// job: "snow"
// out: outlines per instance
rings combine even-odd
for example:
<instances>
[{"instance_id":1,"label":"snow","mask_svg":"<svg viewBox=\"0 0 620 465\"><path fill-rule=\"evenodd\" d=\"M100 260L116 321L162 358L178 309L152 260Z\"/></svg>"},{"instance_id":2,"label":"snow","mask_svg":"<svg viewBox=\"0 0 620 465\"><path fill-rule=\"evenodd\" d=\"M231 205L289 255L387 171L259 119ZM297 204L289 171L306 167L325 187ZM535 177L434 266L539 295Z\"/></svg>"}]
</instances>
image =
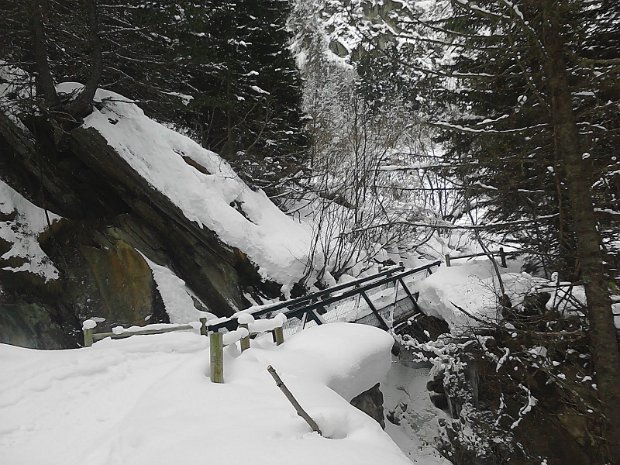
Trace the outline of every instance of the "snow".
<instances>
[{"instance_id":1,"label":"snow","mask_svg":"<svg viewBox=\"0 0 620 465\"><path fill-rule=\"evenodd\" d=\"M450 267L440 266L435 273L427 278L414 283L413 289L420 293L418 303L421 309L427 314L444 319L450 326L451 330L461 330L469 326L476 325L476 318L496 320L498 297L501 293L498 281L491 263L487 258L465 262L456 262ZM510 269L500 268L506 293L514 303L520 302L523 297L539 281L527 274L518 272L519 265L509 262ZM464 313L458 310L453 304L457 305L475 318L470 318Z\"/></svg>"},{"instance_id":2,"label":"snow","mask_svg":"<svg viewBox=\"0 0 620 465\"><path fill-rule=\"evenodd\" d=\"M203 148L192 140L148 118L140 108L125 97L110 91L99 89L94 100L104 103L102 108L96 109L84 121L84 128L92 128L99 132L127 163L156 189L177 205L188 219L215 232L224 243L239 249L257 265L262 276L280 283L287 289L302 278L308 262L311 242L311 229L287 216L272 203L263 191L250 189L234 172L227 162L214 153ZM63 83L58 86L59 92L70 93L82 85L75 83ZM204 174L184 160L184 156L204 167L209 174ZM315 256L317 263L321 261L321 256Z\"/></svg>"},{"instance_id":3,"label":"snow","mask_svg":"<svg viewBox=\"0 0 620 465\"><path fill-rule=\"evenodd\" d=\"M252 333L256 333L270 331L283 326L287 319L286 315L281 313L270 319L261 319L249 322L248 324L248 328ZM237 320L241 323L242 320Z\"/></svg>"},{"instance_id":4,"label":"snow","mask_svg":"<svg viewBox=\"0 0 620 465\"><path fill-rule=\"evenodd\" d=\"M239 328L229 332L223 335L222 340L224 347L229 345L234 344L244 338L248 337L250 333L247 329L243 328Z\"/></svg>"},{"instance_id":5,"label":"snow","mask_svg":"<svg viewBox=\"0 0 620 465\"><path fill-rule=\"evenodd\" d=\"M18 259L24 262L16 267L4 266L4 270L16 272L28 272L39 276L48 281L58 279L59 273L50 259L41 248L38 242L38 236L47 229L48 225L45 211L30 202L0 179L0 214L7 215L8 219L0 222L0 239L9 242L11 248L0 257L5 260L13 258ZM57 215L48 212L50 224L60 219Z\"/></svg>"},{"instance_id":6,"label":"snow","mask_svg":"<svg viewBox=\"0 0 620 465\"><path fill-rule=\"evenodd\" d=\"M150 260L143 254L141 254L151 269L155 283L160 294L171 323L186 323L198 320L205 315L194 307L194 303L186 287L186 283L167 267L159 265Z\"/></svg>"},{"instance_id":7,"label":"snow","mask_svg":"<svg viewBox=\"0 0 620 465\"><path fill-rule=\"evenodd\" d=\"M381 384L381 390L384 395L384 407L387 418L386 423L386 431L405 453L414 464L425 465L452 465L449 461L441 457L433 445L438 434L438 418L448 418L447 414L432 405L426 385L429 378L430 368L414 368L394 361L386 378Z\"/></svg>"},{"instance_id":8,"label":"snow","mask_svg":"<svg viewBox=\"0 0 620 465\"><path fill-rule=\"evenodd\" d=\"M297 464L336 463L343 465L404 465L410 462L375 421L350 405L346 400L380 381L389 369L391 336L375 328L350 324L334 324L307 330L277 346L268 337L252 340L252 348L242 353L235 347L226 348L224 363L225 384L212 384L208 377L208 338L187 331L149 336L136 336L123 340L102 340L88 349L41 351L0 345L0 363L3 371L12 375L0 378L0 453L3 463L18 465L41 463L49 465L112 465L129 463L135 465L230 463L250 462L254 464L293 463ZM269 364L274 367L301 404L315 420L327 437L320 437L297 415L265 369Z\"/></svg>"},{"instance_id":9,"label":"snow","mask_svg":"<svg viewBox=\"0 0 620 465\"><path fill-rule=\"evenodd\" d=\"M84 330L93 329L97 326L97 322L91 319L86 319L88 320L83 321L82 325L82 329Z\"/></svg>"}]
</instances>

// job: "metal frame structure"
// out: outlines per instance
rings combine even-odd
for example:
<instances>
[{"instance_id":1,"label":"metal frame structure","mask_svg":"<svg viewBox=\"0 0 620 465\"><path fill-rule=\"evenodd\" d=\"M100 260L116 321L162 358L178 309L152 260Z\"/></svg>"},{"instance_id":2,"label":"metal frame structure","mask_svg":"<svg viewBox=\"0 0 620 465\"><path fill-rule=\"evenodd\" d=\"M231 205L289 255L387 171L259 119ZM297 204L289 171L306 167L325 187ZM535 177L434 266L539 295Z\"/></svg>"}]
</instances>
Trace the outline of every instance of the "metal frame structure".
<instances>
[{"instance_id":1,"label":"metal frame structure","mask_svg":"<svg viewBox=\"0 0 620 465\"><path fill-rule=\"evenodd\" d=\"M326 312L329 305L360 295L364 299L371 311L376 317L382 329L388 331L389 327L368 295L368 291L390 283L400 284L413 304L414 314L421 312L417 303L417 295L412 294L404 282L404 278L424 271L432 275L432 268L440 265L442 261L436 261L426 265L405 271L402 265L390 269L382 272L310 294L306 296L279 303L259 310L253 313L254 318L261 318L270 317L272 313L287 308L283 313L289 318L297 318L305 322L309 317L319 325L323 323L319 315ZM211 325L207 323L208 331L218 332L223 329L231 331L237 329L238 325L236 317L232 317Z\"/></svg>"}]
</instances>

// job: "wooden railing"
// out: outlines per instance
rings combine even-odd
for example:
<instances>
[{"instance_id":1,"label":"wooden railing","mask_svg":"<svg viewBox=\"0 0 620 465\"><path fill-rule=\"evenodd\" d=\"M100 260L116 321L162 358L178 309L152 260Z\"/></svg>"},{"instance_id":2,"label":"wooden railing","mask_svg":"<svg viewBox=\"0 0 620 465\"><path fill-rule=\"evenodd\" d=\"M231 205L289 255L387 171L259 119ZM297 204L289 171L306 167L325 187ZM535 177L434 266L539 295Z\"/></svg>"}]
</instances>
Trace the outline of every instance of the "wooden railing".
<instances>
[{"instance_id":1,"label":"wooden railing","mask_svg":"<svg viewBox=\"0 0 620 465\"><path fill-rule=\"evenodd\" d=\"M124 328L120 326L113 328L111 332L107 332L95 333L96 323L94 320L85 320L82 325L84 341L83 347L90 347L93 343L106 338L119 339L127 338L136 335L145 335L162 334L170 332L195 330L199 327L201 335L207 335L207 317L200 317L200 326L189 324L156 324L145 327L136 327Z\"/></svg>"},{"instance_id":2,"label":"wooden railing","mask_svg":"<svg viewBox=\"0 0 620 465\"><path fill-rule=\"evenodd\" d=\"M421 272L432 273L432 268L440 266L441 262L437 261L423 266L405 271L402 265L379 273L342 284L301 297L261 308L253 312L245 311L229 318L219 318L209 322L206 317L200 318L200 324L174 325L166 324L127 328L117 327L110 332L95 333L96 323L92 320L86 320L83 324L84 346L89 347L96 341L109 337L119 339L136 335L161 334L175 331L200 330L200 335L210 335L211 360L210 377L213 382L220 383L224 382L223 348L240 342L241 352L250 348L251 339L257 335L270 332L275 343L279 345L284 342L283 324L290 318L297 318L305 322L309 318L319 325L323 323L318 312L326 312L329 305L359 296L363 298L383 329L389 329L387 324L368 295L368 291L393 283L401 286L412 303L414 310L419 313L416 296L407 288L404 278Z\"/></svg>"},{"instance_id":3,"label":"wooden railing","mask_svg":"<svg viewBox=\"0 0 620 465\"><path fill-rule=\"evenodd\" d=\"M497 255L500 257L501 265L503 268L507 268L506 254L503 248L501 248L497 251L489 251L488 253L482 252L484 253L469 254L456 256L452 256L448 254L445 255L445 262L447 267L451 267L451 261L459 259L468 258L478 257L482 256Z\"/></svg>"}]
</instances>

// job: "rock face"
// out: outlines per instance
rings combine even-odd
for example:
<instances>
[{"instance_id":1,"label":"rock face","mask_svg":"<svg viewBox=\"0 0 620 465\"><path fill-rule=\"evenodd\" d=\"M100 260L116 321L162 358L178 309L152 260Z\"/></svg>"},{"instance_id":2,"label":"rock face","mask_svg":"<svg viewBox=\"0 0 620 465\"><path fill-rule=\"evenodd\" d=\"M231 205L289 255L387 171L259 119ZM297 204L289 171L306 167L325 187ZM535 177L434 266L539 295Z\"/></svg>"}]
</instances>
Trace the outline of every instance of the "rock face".
<instances>
[{"instance_id":1,"label":"rock face","mask_svg":"<svg viewBox=\"0 0 620 465\"><path fill-rule=\"evenodd\" d=\"M0 270L0 342L40 348L77 347L81 341L80 321L92 317L104 318L106 322L99 326L103 331L116 324L143 324L147 321L155 322L168 321L161 297L152 273L143 255L156 263L167 267L183 280L208 311L220 316L228 315L248 304L242 293L250 288L255 292L273 294L274 286L266 285L243 253L222 243L214 233L187 219L179 209L128 166L96 130L77 128L58 137L58 131L45 120L27 120L24 127L0 112L0 178L36 206L64 217L38 236L38 243L59 271L59 278L48 282L31 273ZM0 254L11 246L0 241ZM0 269L8 265L0 260Z\"/></svg>"},{"instance_id":2,"label":"rock face","mask_svg":"<svg viewBox=\"0 0 620 465\"><path fill-rule=\"evenodd\" d=\"M351 404L377 421L384 430L385 428L385 424L383 403L384 401L383 394L380 389L380 384L378 383L370 389L360 394L351 400Z\"/></svg>"}]
</instances>

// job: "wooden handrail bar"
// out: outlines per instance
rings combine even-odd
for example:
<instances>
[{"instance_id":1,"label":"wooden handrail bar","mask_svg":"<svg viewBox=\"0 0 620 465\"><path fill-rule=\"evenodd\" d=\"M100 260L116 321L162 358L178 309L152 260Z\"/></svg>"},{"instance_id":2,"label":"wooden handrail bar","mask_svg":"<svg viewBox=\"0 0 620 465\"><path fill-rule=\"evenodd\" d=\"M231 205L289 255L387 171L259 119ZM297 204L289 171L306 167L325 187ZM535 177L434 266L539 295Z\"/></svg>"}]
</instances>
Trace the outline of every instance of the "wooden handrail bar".
<instances>
[{"instance_id":1,"label":"wooden handrail bar","mask_svg":"<svg viewBox=\"0 0 620 465\"><path fill-rule=\"evenodd\" d=\"M507 268L506 258L506 254L503 248L501 248L497 251L490 251L487 253L483 252L481 253L460 255L458 256L452 256L449 254L445 254L445 262L447 267L451 267L451 262L452 260L477 257L493 255L499 255L501 260L501 265L503 268Z\"/></svg>"}]
</instances>

